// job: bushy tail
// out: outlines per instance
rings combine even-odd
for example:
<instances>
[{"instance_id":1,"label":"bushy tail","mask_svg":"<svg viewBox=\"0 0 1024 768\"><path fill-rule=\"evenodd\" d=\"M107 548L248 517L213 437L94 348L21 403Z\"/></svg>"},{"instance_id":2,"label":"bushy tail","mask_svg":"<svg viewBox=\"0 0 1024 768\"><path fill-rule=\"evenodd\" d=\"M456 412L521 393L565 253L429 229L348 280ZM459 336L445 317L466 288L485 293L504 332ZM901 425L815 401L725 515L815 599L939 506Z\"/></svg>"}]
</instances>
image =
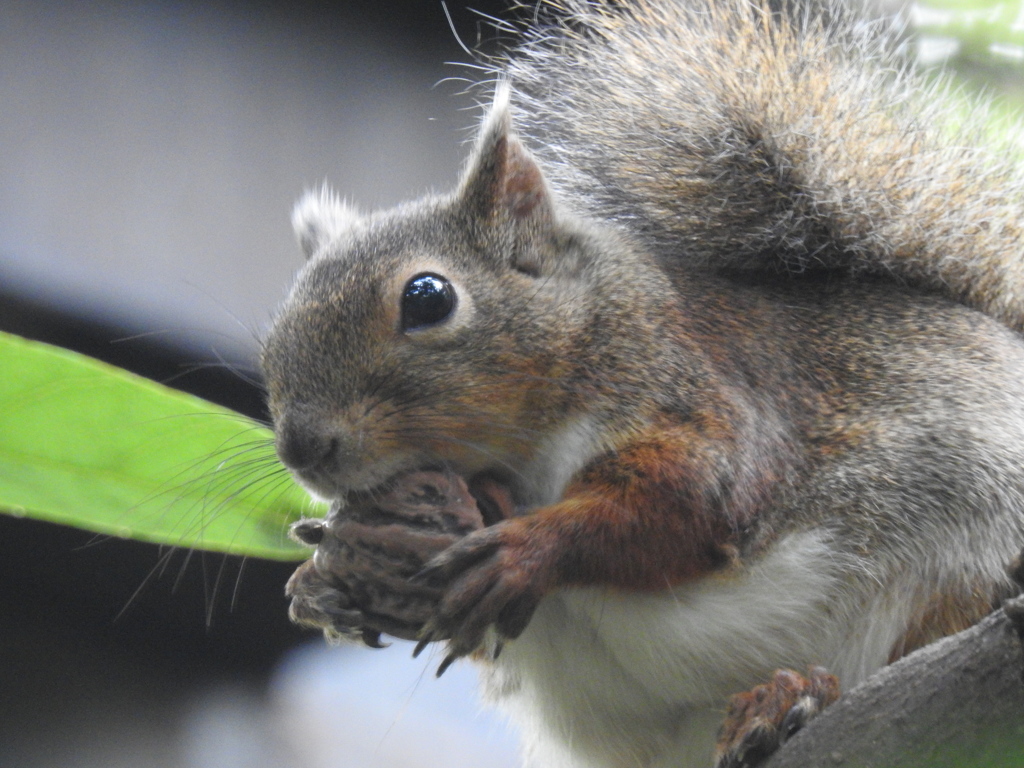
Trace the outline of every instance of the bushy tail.
<instances>
[{"instance_id":1,"label":"bushy tail","mask_svg":"<svg viewBox=\"0 0 1024 768\"><path fill-rule=\"evenodd\" d=\"M517 93L517 120L565 198L582 200L587 213L615 221L647 239L664 254L706 269L804 270L825 269L882 274L944 294L990 314L1019 331L1024 329L1024 176L1002 153L981 149L981 133L969 127L948 128L951 107L940 85L928 86L904 64L893 43L896 35L833 4L805 6L786 0L771 5L764 0L546 0L556 22L535 27L505 67Z\"/></svg>"}]
</instances>

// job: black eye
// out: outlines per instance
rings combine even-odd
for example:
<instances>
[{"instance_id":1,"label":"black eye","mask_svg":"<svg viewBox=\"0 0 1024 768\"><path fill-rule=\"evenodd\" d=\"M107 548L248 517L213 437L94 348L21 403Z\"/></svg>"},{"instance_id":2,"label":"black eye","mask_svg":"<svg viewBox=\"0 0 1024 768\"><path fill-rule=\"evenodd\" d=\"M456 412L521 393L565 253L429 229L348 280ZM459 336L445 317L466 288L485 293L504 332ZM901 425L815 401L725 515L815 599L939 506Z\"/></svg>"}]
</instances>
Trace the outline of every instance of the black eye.
<instances>
[{"instance_id":1,"label":"black eye","mask_svg":"<svg viewBox=\"0 0 1024 768\"><path fill-rule=\"evenodd\" d=\"M429 273L416 276L407 283L401 300L401 324L403 330L411 330L437 324L447 319L455 308L456 294L452 285L444 278L438 275Z\"/></svg>"}]
</instances>

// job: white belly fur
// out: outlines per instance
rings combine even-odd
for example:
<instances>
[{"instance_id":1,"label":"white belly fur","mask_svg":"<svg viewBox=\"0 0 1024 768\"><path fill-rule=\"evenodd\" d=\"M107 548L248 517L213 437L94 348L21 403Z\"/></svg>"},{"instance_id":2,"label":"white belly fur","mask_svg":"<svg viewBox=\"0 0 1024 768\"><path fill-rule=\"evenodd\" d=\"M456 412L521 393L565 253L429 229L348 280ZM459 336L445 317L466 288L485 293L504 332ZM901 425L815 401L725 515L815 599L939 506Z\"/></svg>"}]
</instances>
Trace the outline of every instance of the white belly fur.
<instances>
[{"instance_id":1,"label":"white belly fur","mask_svg":"<svg viewBox=\"0 0 1024 768\"><path fill-rule=\"evenodd\" d=\"M521 729L530 768L707 768L728 696L767 681L775 668L789 667L804 671L810 663L825 665L848 688L885 663L905 624L913 601L911 595L875 589L873 599L864 592L865 579L843 580L844 568L822 533L813 531L787 535L761 560L741 570L658 593L640 594L601 589L567 590L545 598L523 636L506 646L497 660L482 669L486 696L508 712Z\"/></svg>"}]
</instances>

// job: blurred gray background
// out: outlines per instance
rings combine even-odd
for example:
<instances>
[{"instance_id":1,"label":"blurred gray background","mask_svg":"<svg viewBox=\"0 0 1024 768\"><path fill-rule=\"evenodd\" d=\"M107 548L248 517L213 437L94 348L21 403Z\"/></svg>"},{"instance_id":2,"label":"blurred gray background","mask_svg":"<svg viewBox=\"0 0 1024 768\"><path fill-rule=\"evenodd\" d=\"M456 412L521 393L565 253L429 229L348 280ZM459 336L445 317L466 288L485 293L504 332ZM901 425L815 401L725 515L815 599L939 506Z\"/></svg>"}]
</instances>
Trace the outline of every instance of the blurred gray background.
<instances>
[{"instance_id":1,"label":"blurred gray background","mask_svg":"<svg viewBox=\"0 0 1024 768\"><path fill-rule=\"evenodd\" d=\"M292 203L306 189L327 182L364 208L385 206L455 182L478 112L459 79L476 74L446 61L466 61L441 2L198 2L90 0L75 2L0 2L0 328L76 348L260 416L260 393L246 381L260 336L301 261L288 223ZM294 565L177 552L164 569L161 549L0 515L0 766L8 767L269 768L512 766L515 742L497 719L478 716L471 670L460 664L436 682L430 658L412 663L408 643L383 651L326 648L318 638L288 626L283 586ZM452 24L469 45L492 35L462 1L447 3ZM498 13L505 3L476 1L473 8Z\"/></svg>"},{"instance_id":2,"label":"blurred gray background","mask_svg":"<svg viewBox=\"0 0 1024 768\"><path fill-rule=\"evenodd\" d=\"M212 347L226 357L246 359L300 260L287 222L291 204L303 190L329 181L344 196L366 207L386 206L455 180L473 113L457 79L473 73L444 60L469 57L458 48L439 1L368 3L216 3L87 1L74 3L31 1L0 4L0 277L5 286L145 332L161 332L206 354ZM473 38L478 18L458 3L449 3L464 35Z\"/></svg>"}]
</instances>

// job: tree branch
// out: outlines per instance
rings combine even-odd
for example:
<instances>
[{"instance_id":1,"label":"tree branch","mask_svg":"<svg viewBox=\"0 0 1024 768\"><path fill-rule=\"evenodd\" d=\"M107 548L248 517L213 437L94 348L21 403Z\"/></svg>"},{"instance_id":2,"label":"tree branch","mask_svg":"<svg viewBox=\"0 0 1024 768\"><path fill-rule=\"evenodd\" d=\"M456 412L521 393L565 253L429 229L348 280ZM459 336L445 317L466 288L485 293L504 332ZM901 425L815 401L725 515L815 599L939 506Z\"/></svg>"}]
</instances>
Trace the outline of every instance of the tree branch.
<instances>
[{"instance_id":1,"label":"tree branch","mask_svg":"<svg viewBox=\"0 0 1024 768\"><path fill-rule=\"evenodd\" d=\"M921 649L882 670L846 694L791 739L778 752L761 765L765 768L1023 768L1024 758L1024 598L1018 596L972 628Z\"/></svg>"}]
</instances>

